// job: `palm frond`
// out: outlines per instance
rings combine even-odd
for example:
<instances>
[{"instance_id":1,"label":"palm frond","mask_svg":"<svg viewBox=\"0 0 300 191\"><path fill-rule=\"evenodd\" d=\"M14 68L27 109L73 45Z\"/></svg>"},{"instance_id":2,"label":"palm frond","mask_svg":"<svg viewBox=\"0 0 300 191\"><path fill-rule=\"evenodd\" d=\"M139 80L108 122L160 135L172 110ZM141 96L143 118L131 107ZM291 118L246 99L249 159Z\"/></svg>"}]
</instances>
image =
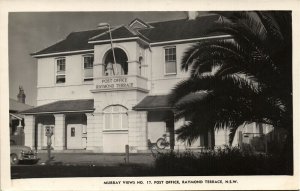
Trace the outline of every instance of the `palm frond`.
<instances>
[{"instance_id":1,"label":"palm frond","mask_svg":"<svg viewBox=\"0 0 300 191\"><path fill-rule=\"evenodd\" d=\"M269 124L275 127L282 127L290 130L292 126L292 91L291 78L292 74L291 17L291 12L266 11L258 12L248 11L250 12L216 12L225 18L223 23L217 23L209 32L216 32L230 35L232 39L219 39L202 41L190 47L185 53L182 59L181 69L186 71L190 70L190 78L177 84L171 92L169 101L175 108L175 119L186 118L191 118L191 122L182 126L177 132L179 133L178 139L186 140L191 142L197 139L202 132L207 132L208 130L230 128L230 142L231 144L237 130L242 124L255 122L260 123ZM197 96L192 99L183 99L193 94Z\"/></svg>"}]
</instances>

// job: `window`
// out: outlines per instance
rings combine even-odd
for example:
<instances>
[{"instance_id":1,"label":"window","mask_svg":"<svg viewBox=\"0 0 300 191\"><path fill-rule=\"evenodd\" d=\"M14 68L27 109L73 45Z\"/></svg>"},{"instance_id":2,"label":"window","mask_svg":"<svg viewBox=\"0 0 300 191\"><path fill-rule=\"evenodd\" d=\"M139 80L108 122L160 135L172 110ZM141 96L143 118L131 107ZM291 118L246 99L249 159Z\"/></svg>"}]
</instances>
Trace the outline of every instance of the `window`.
<instances>
[{"instance_id":1,"label":"window","mask_svg":"<svg viewBox=\"0 0 300 191\"><path fill-rule=\"evenodd\" d=\"M83 57L84 73L84 81L89 81L93 80L93 65L94 59L93 55L87 55Z\"/></svg>"},{"instance_id":2,"label":"window","mask_svg":"<svg viewBox=\"0 0 300 191\"><path fill-rule=\"evenodd\" d=\"M65 58L59 58L57 59L56 60L56 83L65 83Z\"/></svg>"},{"instance_id":3,"label":"window","mask_svg":"<svg viewBox=\"0 0 300 191\"><path fill-rule=\"evenodd\" d=\"M127 130L128 128L128 118L127 109L121 106L115 105L114 106L110 106L104 109L104 122L105 126L104 129L107 130Z\"/></svg>"},{"instance_id":4,"label":"window","mask_svg":"<svg viewBox=\"0 0 300 191\"><path fill-rule=\"evenodd\" d=\"M165 74L175 74L177 73L176 58L176 47L168 47L166 48L165 49Z\"/></svg>"},{"instance_id":5,"label":"window","mask_svg":"<svg viewBox=\"0 0 300 191\"><path fill-rule=\"evenodd\" d=\"M71 129L71 137L75 137L75 128L73 126Z\"/></svg>"}]
</instances>

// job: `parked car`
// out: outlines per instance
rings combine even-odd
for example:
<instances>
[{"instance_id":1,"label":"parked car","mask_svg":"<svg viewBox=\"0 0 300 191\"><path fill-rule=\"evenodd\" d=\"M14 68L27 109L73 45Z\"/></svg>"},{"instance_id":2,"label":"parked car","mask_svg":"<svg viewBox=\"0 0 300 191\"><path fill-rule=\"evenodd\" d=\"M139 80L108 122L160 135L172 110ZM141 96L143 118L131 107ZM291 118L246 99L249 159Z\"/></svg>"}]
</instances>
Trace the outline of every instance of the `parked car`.
<instances>
[{"instance_id":1,"label":"parked car","mask_svg":"<svg viewBox=\"0 0 300 191\"><path fill-rule=\"evenodd\" d=\"M37 163L39 159L37 156L37 152L32 150L31 148L26 146L16 145L16 144L12 139L10 142L10 159L11 165L19 164L20 163L24 163L35 164Z\"/></svg>"}]
</instances>

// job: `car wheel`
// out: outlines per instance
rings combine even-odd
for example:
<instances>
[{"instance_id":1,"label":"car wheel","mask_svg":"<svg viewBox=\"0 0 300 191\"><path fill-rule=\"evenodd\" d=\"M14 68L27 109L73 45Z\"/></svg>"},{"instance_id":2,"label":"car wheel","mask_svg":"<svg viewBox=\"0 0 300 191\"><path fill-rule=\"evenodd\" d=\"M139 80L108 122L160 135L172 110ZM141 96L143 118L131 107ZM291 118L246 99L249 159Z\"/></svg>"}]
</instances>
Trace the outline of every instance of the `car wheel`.
<instances>
[{"instance_id":1,"label":"car wheel","mask_svg":"<svg viewBox=\"0 0 300 191\"><path fill-rule=\"evenodd\" d=\"M19 160L17 155L15 154L11 154L10 159L12 165L18 164Z\"/></svg>"}]
</instances>

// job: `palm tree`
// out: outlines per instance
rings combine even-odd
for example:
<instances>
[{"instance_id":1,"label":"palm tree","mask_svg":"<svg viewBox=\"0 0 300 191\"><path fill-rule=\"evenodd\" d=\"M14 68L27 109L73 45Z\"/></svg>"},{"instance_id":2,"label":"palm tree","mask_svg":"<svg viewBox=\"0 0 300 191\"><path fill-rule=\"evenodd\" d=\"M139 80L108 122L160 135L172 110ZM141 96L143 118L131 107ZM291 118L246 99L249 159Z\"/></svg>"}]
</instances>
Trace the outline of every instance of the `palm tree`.
<instances>
[{"instance_id":1,"label":"palm tree","mask_svg":"<svg viewBox=\"0 0 300 191\"><path fill-rule=\"evenodd\" d=\"M177 130L178 138L186 141L191 142L198 138L200 133L213 129L226 128L230 128L230 141L231 143L238 127L244 124L253 122L269 124L276 128L283 128L288 132L289 144L288 148L292 150L292 43L291 12L283 11L272 11L252 12L233 12L229 14L225 12L216 12L224 19L209 31L232 35L227 39L208 40L199 42L188 49L185 53L182 60L181 69L186 71L190 70L190 78L176 85L169 97L176 110L175 119L189 116L191 122L184 125Z\"/></svg>"}]
</instances>

